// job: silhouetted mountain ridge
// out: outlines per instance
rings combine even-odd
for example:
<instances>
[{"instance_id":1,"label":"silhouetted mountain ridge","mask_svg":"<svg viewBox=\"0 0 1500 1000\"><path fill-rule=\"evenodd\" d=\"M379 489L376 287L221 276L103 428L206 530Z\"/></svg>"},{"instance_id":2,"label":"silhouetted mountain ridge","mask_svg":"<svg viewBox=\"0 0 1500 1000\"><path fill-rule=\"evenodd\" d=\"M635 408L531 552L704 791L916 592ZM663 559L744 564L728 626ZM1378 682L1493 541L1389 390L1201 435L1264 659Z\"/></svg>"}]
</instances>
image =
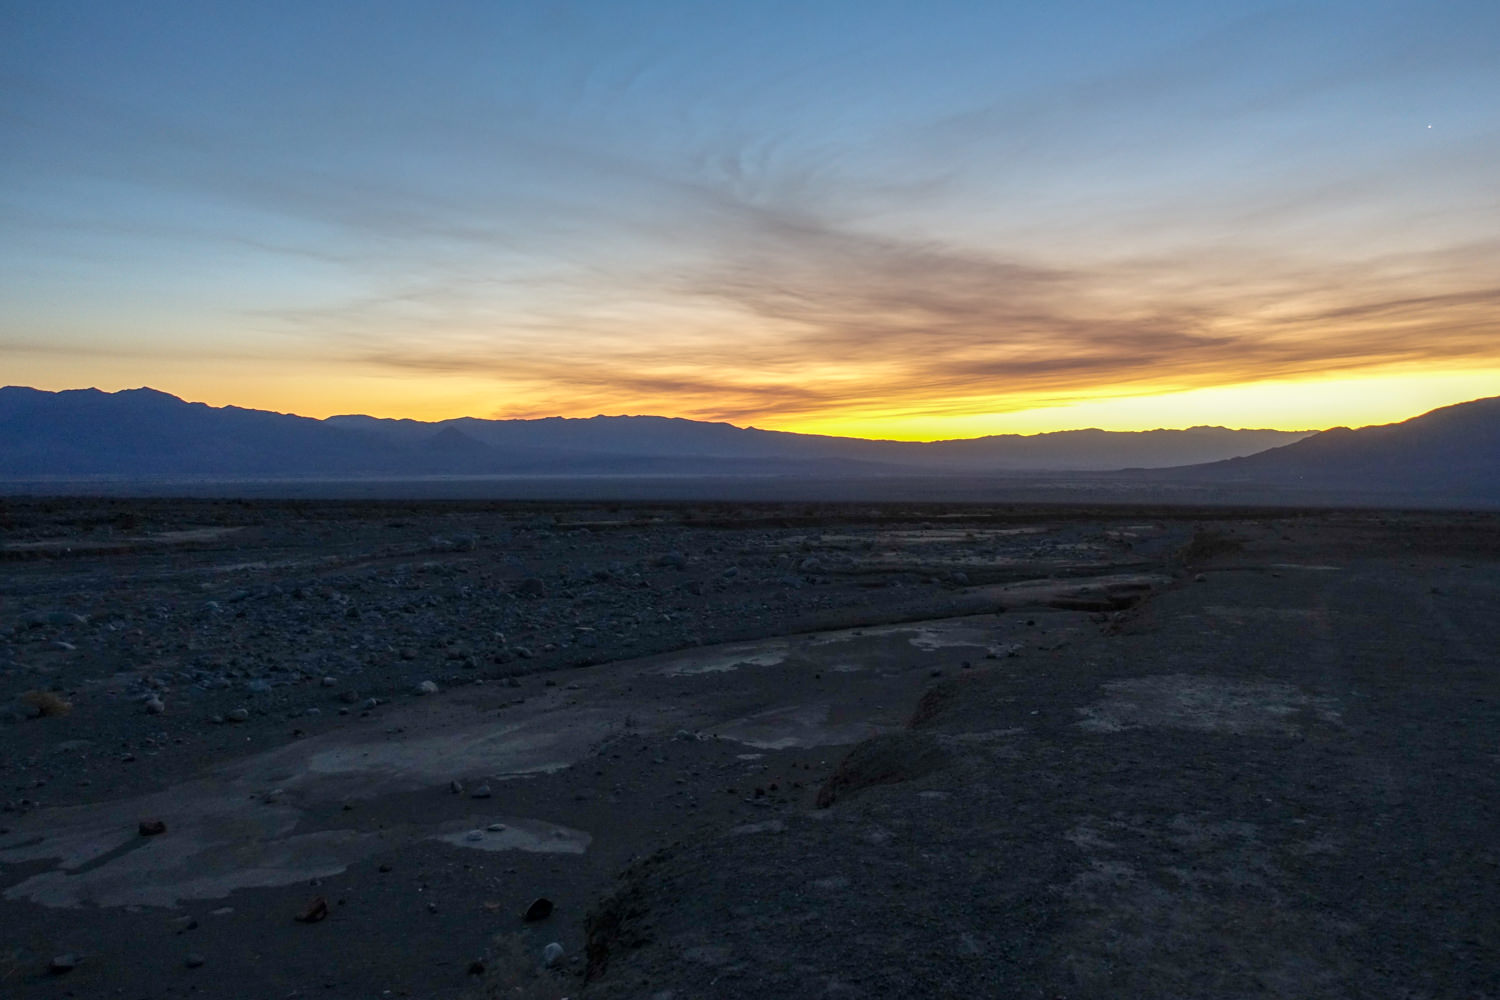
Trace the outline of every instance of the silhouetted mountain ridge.
<instances>
[{"instance_id":1,"label":"silhouetted mountain ridge","mask_svg":"<svg viewBox=\"0 0 1500 1000\"><path fill-rule=\"evenodd\" d=\"M1500 498L1500 397L1457 404L1397 424L1313 433L1200 427L1139 432L1081 430L918 443L809 435L658 416L606 416L520 420L453 419L433 423L349 415L324 420L231 406L211 407L147 388L110 393L92 389L51 392L22 387L0 388L0 477L75 476L367 477L511 475L609 476L630 475L963 475L1041 472L1101 472L1137 467L1119 474L1132 478L1344 491L1438 493Z\"/></svg>"},{"instance_id":2,"label":"silhouetted mountain ridge","mask_svg":"<svg viewBox=\"0 0 1500 1000\"><path fill-rule=\"evenodd\" d=\"M1500 399L1499 395L1444 407L1402 422L1358 428L1336 427L1289 444L1250 455L1184 468L1155 470L1149 475L1202 481L1250 483L1338 490L1353 490L1500 498Z\"/></svg>"}]
</instances>

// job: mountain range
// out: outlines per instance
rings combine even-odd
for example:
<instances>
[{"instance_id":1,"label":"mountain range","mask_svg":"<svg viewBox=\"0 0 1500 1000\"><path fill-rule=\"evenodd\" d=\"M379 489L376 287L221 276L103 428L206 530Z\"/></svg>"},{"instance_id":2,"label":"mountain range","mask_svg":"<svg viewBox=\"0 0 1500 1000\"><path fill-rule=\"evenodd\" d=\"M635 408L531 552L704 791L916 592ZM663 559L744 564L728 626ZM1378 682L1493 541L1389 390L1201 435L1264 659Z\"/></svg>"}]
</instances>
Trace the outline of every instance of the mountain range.
<instances>
[{"instance_id":1,"label":"mountain range","mask_svg":"<svg viewBox=\"0 0 1500 1000\"><path fill-rule=\"evenodd\" d=\"M608 416L511 420L465 418L428 422L345 415L321 420L266 411L192 403L148 387L111 393L88 388L55 392L13 386L0 389L0 479L91 476L138 477L192 476L294 478L464 476L795 476L810 477L1102 474L1137 481L1468 497L1500 503L1500 396L1448 406L1397 424L1316 432L1211 427L1133 432L1081 430L918 443L800 434L657 416Z\"/></svg>"},{"instance_id":2,"label":"mountain range","mask_svg":"<svg viewBox=\"0 0 1500 1000\"><path fill-rule=\"evenodd\" d=\"M1298 440L1310 433L1213 427L1135 432L1084 430L921 443L800 434L657 416L607 416L521 420L454 419L434 422L347 415L322 420L230 406L212 407L146 388L109 393L91 389L51 392L22 387L0 388L0 475L385 475L853 473L981 473L1037 471L1089 471L1193 464L1246 455Z\"/></svg>"}]
</instances>

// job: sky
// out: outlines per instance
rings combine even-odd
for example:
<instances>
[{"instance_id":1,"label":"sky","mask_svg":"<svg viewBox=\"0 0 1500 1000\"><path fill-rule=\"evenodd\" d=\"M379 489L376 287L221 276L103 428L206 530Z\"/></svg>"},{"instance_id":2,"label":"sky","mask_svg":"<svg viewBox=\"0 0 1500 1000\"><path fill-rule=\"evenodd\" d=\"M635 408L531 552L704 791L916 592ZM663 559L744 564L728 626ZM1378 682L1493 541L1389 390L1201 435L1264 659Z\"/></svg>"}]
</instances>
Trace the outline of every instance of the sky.
<instances>
[{"instance_id":1,"label":"sky","mask_svg":"<svg viewBox=\"0 0 1500 1000\"><path fill-rule=\"evenodd\" d=\"M52 388L152 386L192 400L322 416L354 412L423 419L648 413L799 431L920 440L1095 426L1120 430L1212 424L1303 429L1388 422L1500 390L1500 10L1495 0L908 2L448 2L8 0L0 5L0 383Z\"/></svg>"}]
</instances>

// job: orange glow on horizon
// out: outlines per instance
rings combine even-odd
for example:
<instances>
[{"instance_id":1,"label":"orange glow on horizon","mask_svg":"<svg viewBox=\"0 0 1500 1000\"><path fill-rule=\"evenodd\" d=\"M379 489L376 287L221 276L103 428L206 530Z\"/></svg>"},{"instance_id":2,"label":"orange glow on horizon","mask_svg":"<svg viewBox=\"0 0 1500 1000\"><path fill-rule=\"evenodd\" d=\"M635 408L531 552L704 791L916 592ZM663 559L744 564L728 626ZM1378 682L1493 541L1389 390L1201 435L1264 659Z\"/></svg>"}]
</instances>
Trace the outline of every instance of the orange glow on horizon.
<instances>
[{"instance_id":1,"label":"orange glow on horizon","mask_svg":"<svg viewBox=\"0 0 1500 1000\"><path fill-rule=\"evenodd\" d=\"M536 401L505 392L492 376L459 374L393 376L381 371L350 372L346 366L308 366L292 374L282 365L244 363L204 377L200 363L161 364L156 358L149 364L116 363L109 379L96 379L93 386L108 391L147 385L194 402L269 410L317 418L356 412L378 417L435 421L466 416L486 418L589 417L598 414L641 414L723 422L789 432L918 441L1093 428L1130 431L1210 425L1288 430L1310 430L1398 422L1442 406L1500 394L1500 365L1468 371L1342 373L1341 377L1265 381L1164 391L1122 386L1117 393L1084 390L1021 393L926 406L921 399L905 399L884 409L875 406L779 415L775 412L723 414L714 410L712 398L661 399L589 393L574 405L564 405L553 392ZM54 390L82 387L22 369L8 376L7 382Z\"/></svg>"}]
</instances>

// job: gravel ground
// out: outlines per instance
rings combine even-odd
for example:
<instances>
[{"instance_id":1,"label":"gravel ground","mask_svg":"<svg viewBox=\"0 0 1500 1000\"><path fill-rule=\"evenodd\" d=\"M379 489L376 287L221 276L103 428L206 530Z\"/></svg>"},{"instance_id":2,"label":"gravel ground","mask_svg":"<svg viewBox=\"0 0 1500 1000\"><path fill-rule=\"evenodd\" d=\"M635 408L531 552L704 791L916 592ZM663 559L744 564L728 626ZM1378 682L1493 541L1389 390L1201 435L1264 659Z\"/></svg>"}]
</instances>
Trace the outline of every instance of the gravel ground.
<instances>
[{"instance_id":1,"label":"gravel ground","mask_svg":"<svg viewBox=\"0 0 1500 1000\"><path fill-rule=\"evenodd\" d=\"M0 927L0 982L21 996L876 996L1497 996L1496 874L1497 520L1489 515L903 505L517 504L25 499L0 507ZM540 895L555 905L543 920L520 918ZM537 969L550 942L563 952L550 970ZM299 923L319 898L329 916Z\"/></svg>"}]
</instances>

